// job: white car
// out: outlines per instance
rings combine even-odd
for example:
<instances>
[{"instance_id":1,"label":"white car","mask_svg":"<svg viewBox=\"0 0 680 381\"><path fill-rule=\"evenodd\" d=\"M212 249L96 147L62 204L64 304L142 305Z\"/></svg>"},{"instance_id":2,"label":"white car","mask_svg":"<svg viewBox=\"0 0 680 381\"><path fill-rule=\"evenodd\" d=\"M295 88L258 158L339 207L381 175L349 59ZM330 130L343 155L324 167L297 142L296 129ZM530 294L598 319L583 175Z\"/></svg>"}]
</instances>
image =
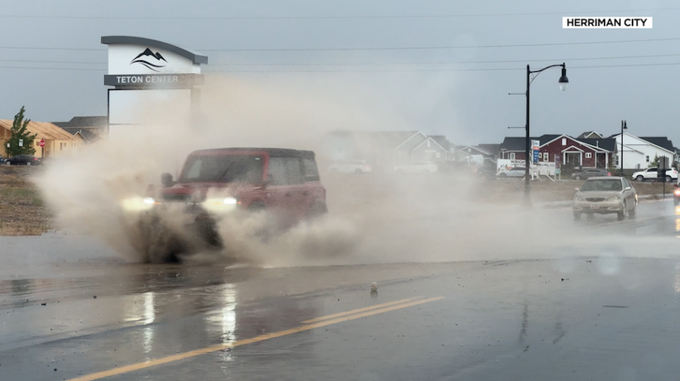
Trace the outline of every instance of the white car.
<instances>
[{"instance_id":1,"label":"white car","mask_svg":"<svg viewBox=\"0 0 680 381\"><path fill-rule=\"evenodd\" d=\"M355 173L359 174L368 173L372 172L372 167L362 160L347 160L345 161L341 161L333 164L328 167L328 172L345 173Z\"/></svg>"},{"instance_id":2,"label":"white car","mask_svg":"<svg viewBox=\"0 0 680 381\"><path fill-rule=\"evenodd\" d=\"M632 179L637 181L654 180L658 179L657 171L657 167L653 167L645 170L636 172L632 175ZM670 182L678 179L678 172L674 169L668 169L666 172L666 181Z\"/></svg>"},{"instance_id":3,"label":"white car","mask_svg":"<svg viewBox=\"0 0 680 381\"><path fill-rule=\"evenodd\" d=\"M438 167L435 163L427 161L418 161L411 164L399 165L394 168L395 173L403 174L410 173L420 174L425 173L434 173L438 172Z\"/></svg>"}]
</instances>

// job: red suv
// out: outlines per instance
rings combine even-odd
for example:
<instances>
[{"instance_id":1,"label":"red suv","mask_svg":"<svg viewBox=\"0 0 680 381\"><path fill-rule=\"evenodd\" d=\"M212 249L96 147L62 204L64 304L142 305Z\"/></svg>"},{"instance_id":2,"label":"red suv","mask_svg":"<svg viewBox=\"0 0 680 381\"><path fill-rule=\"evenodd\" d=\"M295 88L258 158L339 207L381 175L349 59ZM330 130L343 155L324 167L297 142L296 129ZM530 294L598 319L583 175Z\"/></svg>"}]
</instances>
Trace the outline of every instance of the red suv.
<instances>
[{"instance_id":1,"label":"red suv","mask_svg":"<svg viewBox=\"0 0 680 381\"><path fill-rule=\"evenodd\" d=\"M267 211L269 217L276 220L277 227L289 227L305 219L327 213L326 192L320 180L314 152L288 149L268 148L220 148L195 151L188 156L176 182L168 172L161 176L162 187L158 189L150 188L150 194L143 201L155 215L162 214L165 209L179 207L192 217L192 226L199 237L211 246L220 248L223 244L215 229L215 223L226 215L240 211ZM177 258L173 253L167 253L165 261ZM185 244L182 251L188 251Z\"/></svg>"}]
</instances>

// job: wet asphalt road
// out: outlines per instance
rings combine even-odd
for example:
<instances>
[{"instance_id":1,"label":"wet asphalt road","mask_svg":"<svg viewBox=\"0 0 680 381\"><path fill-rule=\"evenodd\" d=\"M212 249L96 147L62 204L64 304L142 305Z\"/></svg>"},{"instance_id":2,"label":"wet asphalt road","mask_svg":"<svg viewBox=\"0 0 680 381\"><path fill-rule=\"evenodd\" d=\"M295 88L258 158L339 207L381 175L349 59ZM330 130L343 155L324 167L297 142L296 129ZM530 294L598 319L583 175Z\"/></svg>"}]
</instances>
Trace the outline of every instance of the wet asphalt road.
<instances>
[{"instance_id":1,"label":"wet asphalt road","mask_svg":"<svg viewBox=\"0 0 680 381\"><path fill-rule=\"evenodd\" d=\"M676 359L680 341L680 255L675 255L680 229L680 214L669 201L642 203L637 219L620 222L608 216L574 224L568 210L547 211L568 239L554 246L526 250L545 254L521 258L439 263L374 263L357 265L273 268L128 264L88 238L48 235L38 238L3 238L2 249L26 254L12 256L0 272L0 380L213 380L236 379L259 380L441 380L445 379L538 380L627 380L676 379L680 369ZM58 249L70 252L69 261L52 261L44 254ZM378 295L368 292L373 280L379 283Z\"/></svg>"}]
</instances>

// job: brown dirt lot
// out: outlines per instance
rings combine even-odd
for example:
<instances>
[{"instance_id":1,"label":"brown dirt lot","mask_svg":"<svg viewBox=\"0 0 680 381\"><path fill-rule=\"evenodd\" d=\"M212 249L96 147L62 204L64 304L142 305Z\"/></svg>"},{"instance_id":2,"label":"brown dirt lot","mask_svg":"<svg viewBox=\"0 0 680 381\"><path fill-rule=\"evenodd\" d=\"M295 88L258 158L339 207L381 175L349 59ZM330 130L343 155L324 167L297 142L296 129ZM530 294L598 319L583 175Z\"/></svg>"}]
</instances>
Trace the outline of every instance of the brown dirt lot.
<instances>
[{"instance_id":1,"label":"brown dirt lot","mask_svg":"<svg viewBox=\"0 0 680 381\"><path fill-rule=\"evenodd\" d=\"M39 176L43 168L33 167L19 167L13 166L9 167L2 165L0 169L0 235L39 235L54 228L51 214L45 206L39 191L29 179L33 176Z\"/></svg>"}]
</instances>

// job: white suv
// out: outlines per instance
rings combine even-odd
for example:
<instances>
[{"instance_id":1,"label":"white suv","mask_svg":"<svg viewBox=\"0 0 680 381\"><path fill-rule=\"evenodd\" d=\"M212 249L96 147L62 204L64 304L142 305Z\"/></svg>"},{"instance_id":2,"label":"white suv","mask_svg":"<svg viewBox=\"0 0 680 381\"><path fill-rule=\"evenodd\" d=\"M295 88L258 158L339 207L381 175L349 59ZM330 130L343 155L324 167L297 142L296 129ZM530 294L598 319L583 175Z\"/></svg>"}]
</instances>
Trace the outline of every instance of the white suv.
<instances>
[{"instance_id":1,"label":"white suv","mask_svg":"<svg viewBox=\"0 0 680 381\"><path fill-rule=\"evenodd\" d=\"M652 167L642 171L635 172L632 176L632 179L637 181L654 180L658 180L657 167ZM678 179L678 172L674 169L671 168L666 171L666 181L670 182Z\"/></svg>"},{"instance_id":2,"label":"white suv","mask_svg":"<svg viewBox=\"0 0 680 381\"><path fill-rule=\"evenodd\" d=\"M328 167L328 172L347 173L355 173L359 174L368 173L372 172L372 167L362 160L347 160L345 161L341 161L333 164Z\"/></svg>"}]
</instances>

